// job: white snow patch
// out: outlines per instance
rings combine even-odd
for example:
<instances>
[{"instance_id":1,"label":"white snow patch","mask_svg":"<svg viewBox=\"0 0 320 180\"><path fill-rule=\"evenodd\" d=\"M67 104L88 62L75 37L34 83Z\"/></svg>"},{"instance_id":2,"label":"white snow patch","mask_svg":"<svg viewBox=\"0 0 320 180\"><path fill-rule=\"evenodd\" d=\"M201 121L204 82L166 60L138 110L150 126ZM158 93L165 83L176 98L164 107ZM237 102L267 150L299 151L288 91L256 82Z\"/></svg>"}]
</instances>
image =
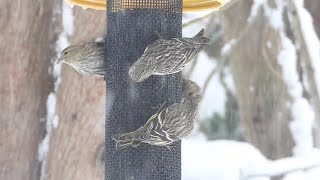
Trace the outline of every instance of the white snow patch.
<instances>
[{"instance_id":1,"label":"white snow patch","mask_svg":"<svg viewBox=\"0 0 320 180\"><path fill-rule=\"evenodd\" d=\"M282 0L275 0L278 7L274 8L269 7L268 2L268 0L254 0L249 17L248 16L247 22L249 22L250 23L258 13L261 7L262 9L263 7L264 14L267 19L268 19L271 26L278 30L284 28L283 20L282 15L283 17L283 11L284 3L286 3Z\"/></svg>"},{"instance_id":2,"label":"white snow patch","mask_svg":"<svg viewBox=\"0 0 320 180\"><path fill-rule=\"evenodd\" d=\"M299 97L295 100L292 106L292 114L295 120L290 123L290 129L293 136L294 142L295 140L296 145L293 150L293 153L297 156L302 156L310 154L313 150L314 148L312 130L314 119L315 119L314 112L311 106L308 101L304 98Z\"/></svg>"},{"instance_id":3,"label":"white snow patch","mask_svg":"<svg viewBox=\"0 0 320 180\"><path fill-rule=\"evenodd\" d=\"M291 112L293 120L289 125L295 144L293 151L294 155L298 157L312 157L310 158L319 160L320 156L316 157L313 152L315 151L313 143L313 137L312 132L314 117L314 112L311 105L309 103L303 96L303 87L299 79L297 69L297 54L295 46L285 33L285 27L283 17L284 1L280 0L275 0L276 8L270 8L266 0L255 0L248 22L250 22L257 13L258 7L263 7L266 17L273 28L279 32L282 43L282 48L278 56L278 62L282 70L283 79L287 86L289 93L292 98ZM305 20L299 20L307 25L301 25L306 28L307 33L310 41L308 44L312 44L312 48L316 45L317 49L314 53L318 61L320 59L319 42L313 30L312 22L310 16L307 17L305 9L300 9L298 13L303 14ZM306 171L296 172L285 177L286 180L297 179L311 179L306 177L312 176ZM303 162L297 162L297 166L303 164ZM292 1L296 3L300 2L301 6L301 0ZM313 36L311 30L315 36ZM293 162L291 165L295 165Z\"/></svg>"},{"instance_id":4,"label":"white snow patch","mask_svg":"<svg viewBox=\"0 0 320 180\"><path fill-rule=\"evenodd\" d=\"M310 171L306 171L307 173L302 172L304 171L299 171L292 173L289 174L284 177L283 180L319 180L320 175L320 171L318 170L319 171L312 170L308 170Z\"/></svg>"},{"instance_id":5,"label":"white snow patch","mask_svg":"<svg viewBox=\"0 0 320 180\"><path fill-rule=\"evenodd\" d=\"M242 142L230 141L225 140L209 141L197 138L197 139L191 138L193 139L182 140L182 180L260 180L269 180L269 177L283 175L290 173L288 176L298 178L290 174L300 174L300 177L309 177L300 179L298 180L318 180L320 176L319 177L320 156L319 151L314 151L312 155L305 157L290 157L272 161L265 158L260 151L250 144ZM286 177L285 180L293 180ZM301 173L302 171L309 173Z\"/></svg>"},{"instance_id":6,"label":"white snow patch","mask_svg":"<svg viewBox=\"0 0 320 180\"><path fill-rule=\"evenodd\" d=\"M320 41L315 31L315 27L314 27L312 18L310 14L304 7L304 0L295 0L292 2L296 4L295 5L297 9L297 13L299 20L301 24L302 33L303 37L306 42L308 54L310 55L311 63L314 71L315 81L316 79L317 91L320 96L320 62L319 64L320 56Z\"/></svg>"},{"instance_id":7,"label":"white snow patch","mask_svg":"<svg viewBox=\"0 0 320 180\"><path fill-rule=\"evenodd\" d=\"M244 175L243 170L254 167L258 164L266 162L266 160L260 152L256 148L249 144L233 141L226 141L222 140L216 141L182 140L182 180L239 180ZM266 180L269 178L260 178L260 180Z\"/></svg>"},{"instance_id":8,"label":"white snow patch","mask_svg":"<svg viewBox=\"0 0 320 180\"><path fill-rule=\"evenodd\" d=\"M266 44L269 49L272 48L272 43L269 41L267 41Z\"/></svg>"},{"instance_id":9,"label":"white snow patch","mask_svg":"<svg viewBox=\"0 0 320 180\"><path fill-rule=\"evenodd\" d=\"M235 39L231 39L229 42L225 43L221 50L221 55L227 55L235 44L237 43L237 40Z\"/></svg>"},{"instance_id":10,"label":"white snow patch","mask_svg":"<svg viewBox=\"0 0 320 180\"><path fill-rule=\"evenodd\" d=\"M74 20L73 11L67 3L63 2L62 20L63 29L65 33L69 36L71 36L73 34L74 30L74 23L73 25Z\"/></svg>"},{"instance_id":11,"label":"white snow patch","mask_svg":"<svg viewBox=\"0 0 320 180\"><path fill-rule=\"evenodd\" d=\"M59 116L57 115L55 115L53 120L52 123L53 127L56 128L58 127L59 123Z\"/></svg>"},{"instance_id":12,"label":"white snow patch","mask_svg":"<svg viewBox=\"0 0 320 180\"><path fill-rule=\"evenodd\" d=\"M48 122L52 122L54 118L56 111L56 105L57 99L55 93L50 93L48 96L46 105L47 111L47 122L50 121Z\"/></svg>"},{"instance_id":13,"label":"white snow patch","mask_svg":"<svg viewBox=\"0 0 320 180\"><path fill-rule=\"evenodd\" d=\"M252 21L257 15L260 9L266 2L266 0L254 0L252 5L251 7L251 11L249 17L248 16L247 22L250 22L248 23L252 22Z\"/></svg>"},{"instance_id":14,"label":"white snow patch","mask_svg":"<svg viewBox=\"0 0 320 180\"><path fill-rule=\"evenodd\" d=\"M38 150L38 160L40 161L44 161L44 160L47 156L47 154L49 150L49 136L46 135L45 137L39 145Z\"/></svg>"},{"instance_id":15,"label":"white snow patch","mask_svg":"<svg viewBox=\"0 0 320 180\"><path fill-rule=\"evenodd\" d=\"M47 161L47 157L49 149L50 140L52 133L53 129L58 127L59 123L59 118L56 112L57 99L56 95L58 90L59 85L61 82L60 71L61 73L61 65L54 64L55 60L53 62L53 67L49 67L49 71L52 75L55 81L54 84L54 90L48 96L46 104L47 111L46 120L46 135L42 141L39 145L38 150L38 159L41 163L42 161L41 168L40 180L46 179L46 174L45 170ZM72 35L74 30L73 23L73 15L72 10L64 1L62 9L62 20L63 30L59 36L56 45L56 52L59 57L61 51L66 47L69 46L68 36Z\"/></svg>"},{"instance_id":16,"label":"white snow patch","mask_svg":"<svg viewBox=\"0 0 320 180\"><path fill-rule=\"evenodd\" d=\"M320 159L319 154L314 154L313 156L301 157L290 157L272 161L266 161L262 163L258 164L252 168L249 168L247 172L246 170L247 177L251 177L272 176L278 176L282 174L284 175L285 174L290 173L288 174L294 173L305 170L305 171L312 170L312 169L320 166Z\"/></svg>"},{"instance_id":17,"label":"white snow patch","mask_svg":"<svg viewBox=\"0 0 320 180\"><path fill-rule=\"evenodd\" d=\"M46 131L47 133L45 137L41 143L40 143L38 151L38 160L40 161L44 161L44 160L47 156L47 155L49 148L49 139L51 135L54 122L56 118L55 111L56 113L56 96L54 93L50 93L48 96L46 104L47 113L46 120Z\"/></svg>"},{"instance_id":18,"label":"white snow patch","mask_svg":"<svg viewBox=\"0 0 320 180\"><path fill-rule=\"evenodd\" d=\"M182 33L182 37L192 37L198 33L201 29L206 27L208 22L210 18L203 18L206 16L212 13L212 12L198 12L196 13L188 13L183 15L182 22L184 24L188 23L194 20L202 17L203 19L194 24L191 25L185 28L183 28Z\"/></svg>"},{"instance_id":19,"label":"white snow patch","mask_svg":"<svg viewBox=\"0 0 320 180\"><path fill-rule=\"evenodd\" d=\"M282 45L282 49L279 53L278 58L278 62L282 69L282 72L283 78L288 86L289 94L294 97L298 97L302 96L302 87L299 81L299 77L298 76L296 67L297 63L297 58L295 46L293 44L290 39L285 36L282 31L281 35Z\"/></svg>"},{"instance_id":20,"label":"white snow patch","mask_svg":"<svg viewBox=\"0 0 320 180\"><path fill-rule=\"evenodd\" d=\"M226 101L226 96L224 88L221 84L218 76L215 74L212 78L207 87L207 89L200 103L199 108L199 120L204 119L212 116L214 112L216 112L222 115L225 112L224 105ZM202 88L203 88L207 78L210 73L217 65L215 60L209 57L208 56L207 54L202 52L201 54L200 52L198 59L197 58L197 63L191 76L190 79L194 81Z\"/></svg>"},{"instance_id":21,"label":"white snow patch","mask_svg":"<svg viewBox=\"0 0 320 180\"><path fill-rule=\"evenodd\" d=\"M320 174L320 152L318 149L314 149L309 155L305 157L300 157L296 159L300 159L300 162L295 163L296 169L299 169L299 171L292 172L287 174L283 179L284 180L319 180ZM294 165L292 162L291 165L293 164L294 167ZM300 168L297 167L300 166Z\"/></svg>"},{"instance_id":22,"label":"white snow patch","mask_svg":"<svg viewBox=\"0 0 320 180\"><path fill-rule=\"evenodd\" d=\"M304 98L302 94L303 88L299 80L299 79L296 67L297 67L297 58L296 49L294 45L290 39L285 35L285 31L282 14L283 16L284 2L281 0L276 0L276 8L270 8L266 0L255 0L253 6L258 6L254 8L252 8L251 14L256 14L255 9L259 6L263 7L265 14L272 27L280 33L282 44L282 49L278 56L278 62L281 67L284 81L287 85L290 94L293 100L293 105L291 109L291 113L293 117L293 120L290 125L290 129L294 139L296 145L293 151L296 155L308 154L313 147L312 125L314 120L314 113L312 108L308 101Z\"/></svg>"},{"instance_id":23,"label":"white snow patch","mask_svg":"<svg viewBox=\"0 0 320 180\"><path fill-rule=\"evenodd\" d=\"M60 56L60 52L66 47L69 45L67 33L66 32L62 32L59 36L57 41L56 44L56 51L59 56Z\"/></svg>"},{"instance_id":24,"label":"white snow patch","mask_svg":"<svg viewBox=\"0 0 320 180\"><path fill-rule=\"evenodd\" d=\"M308 101L303 97L303 88L298 76L297 68L297 56L295 47L291 40L286 36L284 32L283 25L280 25L278 31L279 30L282 43L282 49L278 56L278 62L281 67L284 81L287 85L290 94L293 100L291 111L292 116L293 120L290 124L290 129L294 140L296 144L293 151L295 155L299 156L303 155L307 155L313 148L313 139L312 130L314 118L314 113L312 108ZM279 7L284 4L279 3L278 6L280 12L277 14L282 14L283 7Z\"/></svg>"}]
</instances>

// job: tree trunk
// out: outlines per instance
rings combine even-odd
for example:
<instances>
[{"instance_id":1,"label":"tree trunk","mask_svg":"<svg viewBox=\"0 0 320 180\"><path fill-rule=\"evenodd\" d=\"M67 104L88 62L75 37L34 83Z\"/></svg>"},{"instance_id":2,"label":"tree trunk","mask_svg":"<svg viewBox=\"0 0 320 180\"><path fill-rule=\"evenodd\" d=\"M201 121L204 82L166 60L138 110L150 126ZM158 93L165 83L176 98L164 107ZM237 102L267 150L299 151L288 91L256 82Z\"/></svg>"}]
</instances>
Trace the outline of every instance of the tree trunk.
<instances>
[{"instance_id":1,"label":"tree trunk","mask_svg":"<svg viewBox=\"0 0 320 180\"><path fill-rule=\"evenodd\" d=\"M39 178L40 163L37 159L38 145L42 138L44 131L44 124L43 120L46 114L45 104L49 92L52 87L52 80L48 73L48 68L55 53L54 45L57 38L57 30L60 26L60 14L56 13L55 8L61 7L61 1L36 1L32 0L20 1L1 0L0 5L0 52L1 56L0 77L1 82L0 89L0 180L11 180L26 179L34 180ZM57 20L53 21L53 17Z\"/></svg>"},{"instance_id":2,"label":"tree trunk","mask_svg":"<svg viewBox=\"0 0 320 180\"><path fill-rule=\"evenodd\" d=\"M223 14L223 20L224 38L225 42L230 42L233 38L235 42L227 56L229 60L236 87L236 91L239 103L241 118L241 123L244 130L244 135L247 141L259 148L268 158L274 159L289 155L293 146L292 138L288 126L290 119L290 109L285 105L290 99L288 95L286 86L282 80L281 76L281 72L277 64L277 59L279 48L281 48L281 44L278 33L271 28L261 9L256 17L250 23L246 21L250 14L252 2L248 1L238 1L237 4L227 10ZM266 44L272 44L271 48Z\"/></svg>"},{"instance_id":3,"label":"tree trunk","mask_svg":"<svg viewBox=\"0 0 320 180\"><path fill-rule=\"evenodd\" d=\"M1 0L0 5L0 52L1 56L0 77L1 82L0 91L0 180L8 180L25 179L36 180L41 177L41 163L37 159L39 144L45 135L46 102L49 93L53 91L53 78L48 71L52 66L51 62L56 59L55 45L59 34L62 30L61 14L62 10L62 1L15 1ZM49 151L45 174L42 175L46 179L102 179L104 166L101 160L103 156L101 149L104 145L105 89L103 78L87 77L81 77L71 67L63 66L62 71L62 82L58 91L58 113L60 121L58 128L54 129L50 140ZM70 44L79 44L105 35L105 11L83 10L77 7L74 11L75 15L75 32Z\"/></svg>"},{"instance_id":4,"label":"tree trunk","mask_svg":"<svg viewBox=\"0 0 320 180\"><path fill-rule=\"evenodd\" d=\"M310 88L311 98L311 102L313 105L315 112L315 121L314 130L315 146L320 149L320 99L319 94L317 94L316 84L316 80L314 79L314 75L313 68L309 66L311 65L310 58L308 54L306 54L306 43L302 44L303 49L301 48L302 51L301 58L304 62L308 69L308 78L310 82L310 86L313 86ZM312 17L314 27L317 34L318 38L320 37L320 11L319 13L320 5L320 1L316 0L305 0L305 7L310 13ZM295 30L297 31L301 31L301 28L297 29ZM301 36L300 38L298 37L299 40L301 40Z\"/></svg>"},{"instance_id":5,"label":"tree trunk","mask_svg":"<svg viewBox=\"0 0 320 180\"><path fill-rule=\"evenodd\" d=\"M55 179L71 180L75 179L80 180L88 180L103 179L104 171L104 164L101 160L101 148L104 147L105 97L105 83L102 77L84 77L80 75L73 69L70 66L62 65L62 81L58 91L57 107L59 116L59 127L54 131L50 141L50 149L48 157L48 163L46 169L46 179L57 180ZM74 34L71 38L71 44L79 44L91 41L98 37L103 37L105 33L105 11L84 10L78 7L74 7L75 25L75 30Z\"/></svg>"}]
</instances>

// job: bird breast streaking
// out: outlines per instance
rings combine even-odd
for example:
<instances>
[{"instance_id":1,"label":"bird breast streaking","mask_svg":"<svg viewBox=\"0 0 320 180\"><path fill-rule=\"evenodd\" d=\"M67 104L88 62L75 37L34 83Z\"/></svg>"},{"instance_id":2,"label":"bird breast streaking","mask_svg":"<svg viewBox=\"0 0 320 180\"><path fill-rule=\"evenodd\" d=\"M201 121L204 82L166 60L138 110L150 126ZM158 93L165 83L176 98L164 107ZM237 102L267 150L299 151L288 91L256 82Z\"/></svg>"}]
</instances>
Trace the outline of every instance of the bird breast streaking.
<instances>
[{"instance_id":1,"label":"bird breast streaking","mask_svg":"<svg viewBox=\"0 0 320 180\"><path fill-rule=\"evenodd\" d=\"M131 145L132 147L136 147L142 142L153 145L162 146L166 146L189 135L194 127L194 123L197 113L198 105L201 99L201 94L200 87L194 82L188 79L184 79L183 86L183 99L181 103L174 103L168 107L164 108L158 113L151 116L145 125L134 131L129 133L119 134L112 136L112 139L116 141L116 148L121 149Z\"/></svg>"},{"instance_id":2,"label":"bird breast streaking","mask_svg":"<svg viewBox=\"0 0 320 180\"><path fill-rule=\"evenodd\" d=\"M152 75L164 75L176 73L182 71L191 61L205 46L209 44L211 40L203 36L204 34L204 29L203 29L192 38L181 38L163 39L159 39L147 46L142 56L130 67L129 71L129 75L135 82L140 82L146 79Z\"/></svg>"}]
</instances>

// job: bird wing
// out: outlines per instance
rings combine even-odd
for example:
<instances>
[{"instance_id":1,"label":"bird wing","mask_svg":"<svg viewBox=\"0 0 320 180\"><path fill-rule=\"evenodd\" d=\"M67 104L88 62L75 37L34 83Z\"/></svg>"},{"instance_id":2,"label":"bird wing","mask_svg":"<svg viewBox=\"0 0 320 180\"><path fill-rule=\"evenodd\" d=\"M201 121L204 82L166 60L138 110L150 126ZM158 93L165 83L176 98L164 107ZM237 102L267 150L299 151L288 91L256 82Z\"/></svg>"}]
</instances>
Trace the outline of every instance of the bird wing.
<instances>
[{"instance_id":1,"label":"bird wing","mask_svg":"<svg viewBox=\"0 0 320 180\"><path fill-rule=\"evenodd\" d=\"M200 40L192 40L195 38L175 38L168 40L161 40L163 39L158 40L147 48L143 56L145 56L147 63L144 63L151 67L154 73L159 75L168 74L179 72L185 68L191 61L194 56L201 51L206 44L204 37L198 37L195 39L202 39Z\"/></svg>"},{"instance_id":2,"label":"bird wing","mask_svg":"<svg viewBox=\"0 0 320 180\"><path fill-rule=\"evenodd\" d=\"M190 133L193 128L193 119L190 119L189 115L189 111L186 106L182 103L176 103L166 108L165 113L159 114L160 117L161 115L161 119L164 119L163 124L164 128L162 129L165 129L168 137L174 140L178 140L186 136Z\"/></svg>"}]
</instances>

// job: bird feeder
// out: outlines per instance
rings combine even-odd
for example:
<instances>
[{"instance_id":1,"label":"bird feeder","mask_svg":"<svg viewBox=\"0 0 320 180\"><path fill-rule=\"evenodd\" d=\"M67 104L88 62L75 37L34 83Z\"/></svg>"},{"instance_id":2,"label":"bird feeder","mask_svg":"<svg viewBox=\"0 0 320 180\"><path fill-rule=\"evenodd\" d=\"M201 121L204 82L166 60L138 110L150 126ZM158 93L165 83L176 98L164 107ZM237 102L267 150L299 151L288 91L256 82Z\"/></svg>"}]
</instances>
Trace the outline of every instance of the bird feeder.
<instances>
[{"instance_id":1,"label":"bird feeder","mask_svg":"<svg viewBox=\"0 0 320 180\"><path fill-rule=\"evenodd\" d=\"M152 43L159 38L155 32L166 38L181 37L182 31L182 12L217 9L223 5L223 0L65 0L71 4L82 6L84 8L89 8L101 10L106 10L107 20L107 34L105 38L105 57L106 71L105 75L106 87L106 109L105 158L105 180L123 180L127 179L148 180L181 180L181 141L174 142L169 148L149 145L143 143L137 147L129 147L119 150L116 149L116 144L111 138L113 135L126 132L130 132L137 129L146 123L150 116L154 114L158 109L156 107L164 103L168 105L182 101L182 78L181 73L177 73L163 76L152 76L142 82L137 83L130 79L128 72L131 65L141 56L148 44Z\"/></svg>"},{"instance_id":2,"label":"bird feeder","mask_svg":"<svg viewBox=\"0 0 320 180\"><path fill-rule=\"evenodd\" d=\"M191 12L203 10L216 10L223 6L224 4L224 0L183 0L183 12ZM107 6L106 5L106 0L64 0L67 2L72 5L76 5L80 6L84 8L89 8L99 10L106 10ZM134 5L134 4L135 3L131 4Z\"/></svg>"}]
</instances>

